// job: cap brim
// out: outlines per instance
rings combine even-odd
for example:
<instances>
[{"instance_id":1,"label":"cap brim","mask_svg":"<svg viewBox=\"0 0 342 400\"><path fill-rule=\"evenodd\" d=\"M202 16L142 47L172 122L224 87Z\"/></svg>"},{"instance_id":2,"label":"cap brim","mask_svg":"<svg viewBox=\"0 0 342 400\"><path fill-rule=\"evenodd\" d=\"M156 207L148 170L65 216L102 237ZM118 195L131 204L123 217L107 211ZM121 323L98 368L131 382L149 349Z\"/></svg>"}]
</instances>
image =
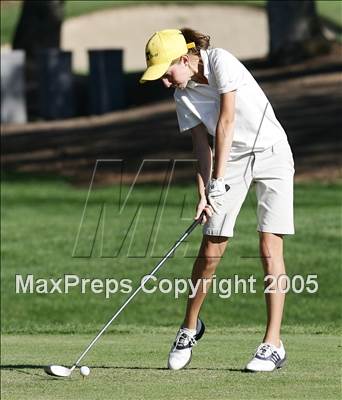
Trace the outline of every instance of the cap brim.
<instances>
[{"instance_id":1,"label":"cap brim","mask_svg":"<svg viewBox=\"0 0 342 400\"><path fill-rule=\"evenodd\" d=\"M166 63L155 65L148 67L146 71L144 73L139 81L140 83L144 83L148 81L151 81L156 80L162 77L170 66L171 62L170 63Z\"/></svg>"}]
</instances>

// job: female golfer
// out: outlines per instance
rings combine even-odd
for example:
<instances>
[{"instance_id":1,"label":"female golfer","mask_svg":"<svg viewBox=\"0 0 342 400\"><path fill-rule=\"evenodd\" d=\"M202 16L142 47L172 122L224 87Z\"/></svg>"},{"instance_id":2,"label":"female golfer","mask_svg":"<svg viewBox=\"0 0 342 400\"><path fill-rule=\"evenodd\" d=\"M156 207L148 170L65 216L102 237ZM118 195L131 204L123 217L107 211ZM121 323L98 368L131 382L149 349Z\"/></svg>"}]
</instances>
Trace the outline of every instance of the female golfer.
<instances>
[{"instance_id":1,"label":"female golfer","mask_svg":"<svg viewBox=\"0 0 342 400\"><path fill-rule=\"evenodd\" d=\"M220 48L210 48L209 37L190 29L157 31L146 44L147 69L139 82L161 79L166 87L175 89L174 95L180 132L191 132L194 151L198 161L197 181L199 198L195 219L199 218L203 212L203 237L198 256L193 266L192 277L193 284L199 283L196 295L188 300L184 322L178 332L168 358L168 368L176 370L184 368L191 360L192 348L204 333L204 325L198 316L210 282L229 240L233 235L234 225L251 183L255 184L257 200L256 210L260 243L260 253L265 275L271 275L264 282L272 290L265 294L267 311L267 323L264 338L245 368L250 371L272 371L283 366L286 357L284 346L280 339L280 332L285 296L277 285L277 278L285 273L283 254L283 234L294 234L293 211L293 185L294 163L287 137L263 91L246 68L229 52ZM214 136L214 160L207 135Z\"/></svg>"}]
</instances>

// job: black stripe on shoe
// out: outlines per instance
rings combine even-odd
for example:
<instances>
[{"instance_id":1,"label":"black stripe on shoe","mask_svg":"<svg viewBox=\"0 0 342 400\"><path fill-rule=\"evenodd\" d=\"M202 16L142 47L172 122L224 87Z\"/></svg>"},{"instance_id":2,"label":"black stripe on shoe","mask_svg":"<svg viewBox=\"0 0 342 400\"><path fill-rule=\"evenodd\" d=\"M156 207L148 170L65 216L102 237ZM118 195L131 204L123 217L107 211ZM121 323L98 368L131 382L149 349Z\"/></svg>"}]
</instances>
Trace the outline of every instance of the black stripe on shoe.
<instances>
[{"instance_id":1,"label":"black stripe on shoe","mask_svg":"<svg viewBox=\"0 0 342 400\"><path fill-rule=\"evenodd\" d=\"M203 321L199 318L198 318L196 330L196 333L194 337L196 340L197 341L201 339L205 331L205 325Z\"/></svg>"},{"instance_id":2,"label":"black stripe on shoe","mask_svg":"<svg viewBox=\"0 0 342 400\"><path fill-rule=\"evenodd\" d=\"M197 341L201 339L205 331L205 325L203 321L199 318L198 317L196 329L196 334L194 335L194 339ZM182 325L181 328L184 328L184 325Z\"/></svg>"}]
</instances>

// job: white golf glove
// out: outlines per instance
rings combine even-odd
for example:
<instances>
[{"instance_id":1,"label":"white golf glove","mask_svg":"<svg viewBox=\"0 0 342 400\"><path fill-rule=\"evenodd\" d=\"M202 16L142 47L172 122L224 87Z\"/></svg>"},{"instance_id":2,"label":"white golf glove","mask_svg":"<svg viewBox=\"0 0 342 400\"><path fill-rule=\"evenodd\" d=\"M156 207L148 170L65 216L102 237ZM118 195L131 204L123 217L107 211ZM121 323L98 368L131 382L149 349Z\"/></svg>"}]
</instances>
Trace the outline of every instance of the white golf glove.
<instances>
[{"instance_id":1,"label":"white golf glove","mask_svg":"<svg viewBox=\"0 0 342 400\"><path fill-rule=\"evenodd\" d=\"M212 178L209 182L207 190L208 193L207 198L208 196L208 201L212 208L215 213L220 214L225 210L223 210L224 206L224 197L226 193L229 189L229 186L225 184L224 179L223 177L217 178L219 179Z\"/></svg>"}]
</instances>

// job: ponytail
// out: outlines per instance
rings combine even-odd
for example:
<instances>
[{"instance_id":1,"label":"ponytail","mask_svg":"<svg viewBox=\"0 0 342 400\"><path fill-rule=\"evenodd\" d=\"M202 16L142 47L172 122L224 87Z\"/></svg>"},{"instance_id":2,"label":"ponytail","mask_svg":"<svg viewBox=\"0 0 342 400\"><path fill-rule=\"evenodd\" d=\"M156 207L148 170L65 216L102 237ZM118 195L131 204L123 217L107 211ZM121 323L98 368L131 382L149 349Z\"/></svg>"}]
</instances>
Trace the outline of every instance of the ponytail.
<instances>
[{"instance_id":1,"label":"ponytail","mask_svg":"<svg viewBox=\"0 0 342 400\"><path fill-rule=\"evenodd\" d=\"M206 50L209 48L210 44L210 36L201 33L197 31L193 30L189 28L184 28L180 29L182 33L187 43L195 42L195 47L189 49L188 54L194 54L198 55L200 54L200 50Z\"/></svg>"}]
</instances>

